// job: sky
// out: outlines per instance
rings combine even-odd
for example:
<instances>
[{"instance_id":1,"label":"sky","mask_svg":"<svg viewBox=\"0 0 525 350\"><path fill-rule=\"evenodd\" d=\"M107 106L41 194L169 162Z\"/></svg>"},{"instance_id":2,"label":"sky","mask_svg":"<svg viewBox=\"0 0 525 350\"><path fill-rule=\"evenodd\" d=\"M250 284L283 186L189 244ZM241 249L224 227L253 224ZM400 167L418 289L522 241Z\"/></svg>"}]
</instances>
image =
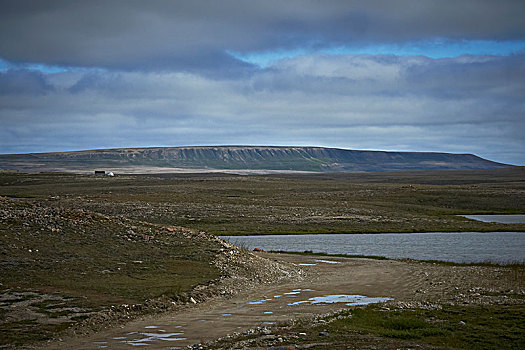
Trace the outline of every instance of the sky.
<instances>
[{"instance_id":1,"label":"sky","mask_svg":"<svg viewBox=\"0 0 525 350\"><path fill-rule=\"evenodd\" d=\"M151 1L0 0L0 153L48 152L121 147L212 145L270 145L315 146L375 150L471 153L491 160L525 166L525 1L519 0L341 0L179 0Z\"/></svg>"}]
</instances>

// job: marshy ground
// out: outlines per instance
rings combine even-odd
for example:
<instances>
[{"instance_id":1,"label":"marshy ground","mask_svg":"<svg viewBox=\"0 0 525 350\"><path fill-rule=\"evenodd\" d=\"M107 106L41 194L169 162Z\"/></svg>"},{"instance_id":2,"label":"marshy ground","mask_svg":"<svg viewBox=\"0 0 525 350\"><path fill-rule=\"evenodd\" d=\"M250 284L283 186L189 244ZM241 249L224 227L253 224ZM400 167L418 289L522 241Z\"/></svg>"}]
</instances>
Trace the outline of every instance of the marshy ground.
<instances>
[{"instance_id":1,"label":"marshy ground","mask_svg":"<svg viewBox=\"0 0 525 350\"><path fill-rule=\"evenodd\" d=\"M508 344L523 348L523 267L438 265L430 263L337 258L340 264L307 265L316 257L260 254L254 255L221 241L203 231L220 234L452 231L525 231L525 224L484 223L461 218L454 214L489 213L523 213L525 206L525 171L522 167L492 171L412 172L407 173L245 176L209 175L117 176L113 178L64 174L42 174L0 173L0 322L2 347L24 347L59 338L65 340L50 347L69 348L105 346L106 336L119 338L115 326L122 325L132 332L145 332L139 327L156 326L163 320L185 321L184 342L202 342L223 336L238 327L243 331L252 327L265 327L207 346L219 348L266 347L293 344L305 348L344 348L353 333L357 349L383 345L400 348L411 345L474 348L473 344ZM305 322L286 323L302 308L306 318L340 309L340 304L313 305L307 303L291 306L273 299L261 304L245 304L298 289L301 298L338 294L356 294L394 298L388 312L409 325L391 326L373 321L375 316L386 312L383 306ZM439 343L437 339L459 336L455 327L461 321L469 327L457 328L468 341ZM274 330L261 322L283 322L283 327ZM318 337L325 327L331 338ZM120 346L132 346L122 342L114 342ZM444 326L436 331L436 323Z\"/></svg>"}]
</instances>

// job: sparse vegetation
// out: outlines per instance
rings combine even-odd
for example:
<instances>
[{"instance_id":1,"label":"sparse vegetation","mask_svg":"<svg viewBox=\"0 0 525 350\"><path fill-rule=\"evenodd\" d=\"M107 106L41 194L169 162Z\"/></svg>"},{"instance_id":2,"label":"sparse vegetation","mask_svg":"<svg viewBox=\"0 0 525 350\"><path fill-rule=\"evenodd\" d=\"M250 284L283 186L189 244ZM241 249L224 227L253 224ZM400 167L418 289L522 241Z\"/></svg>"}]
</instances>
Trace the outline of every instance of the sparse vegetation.
<instances>
[{"instance_id":1,"label":"sparse vegetation","mask_svg":"<svg viewBox=\"0 0 525 350\"><path fill-rule=\"evenodd\" d=\"M221 246L210 240L200 239L189 230L178 228L170 232L160 226L141 223L133 224L124 219L111 218L84 210L51 208L38 203L30 203L12 199L0 198L0 235L1 263L0 308L0 326L3 334L12 334L6 337L0 337L0 346L13 345L48 339L60 331L101 311L133 304L133 312L156 312L150 301L160 300L159 304L180 301L195 285L219 278L219 271L212 262Z\"/></svg>"},{"instance_id":2,"label":"sparse vegetation","mask_svg":"<svg viewBox=\"0 0 525 350\"><path fill-rule=\"evenodd\" d=\"M442 348L459 349L521 349L525 346L524 331L525 309L523 305L511 306L447 306L437 309L391 309L381 306L371 305L337 313L317 319L317 321L307 320L276 326L266 333L276 334L272 339L260 333L226 338L210 345L209 349L233 349L242 344L262 348L273 340L272 346L288 346L292 348L325 349L351 348L356 349L374 348L389 349L409 348L430 349ZM277 342L273 339L283 339Z\"/></svg>"},{"instance_id":3,"label":"sparse vegetation","mask_svg":"<svg viewBox=\"0 0 525 350\"><path fill-rule=\"evenodd\" d=\"M219 234L307 233L461 231L525 231L525 224L501 224L477 222L458 217L454 214L487 213L522 213L525 206L525 168L489 171L387 174L343 174L254 176L204 175L120 176L114 178L52 173L30 174L0 172L0 346L16 346L49 339L79 322L87 322L99 313L114 310L127 317L157 311L165 305L184 300L192 287L219 278L221 271L212 263L222 247L212 239L199 239L199 229ZM442 315L400 311L399 318L392 318L390 323L371 323L369 328L360 328L351 322L330 321L333 333L341 332L341 340L354 331L369 337L416 340L431 344L438 336L457 340L439 346L470 346L470 340L461 338L459 331L438 327L426 319ZM508 327L511 339L516 329L508 322L523 321L523 307L506 309L513 320L503 320L495 309L476 309L480 317L490 316L487 325ZM472 309L449 309L450 315L460 314L467 324L477 324ZM356 313L350 320L372 319L384 311L372 308L360 316ZM523 264L517 263L510 279L523 280ZM500 335L490 333L480 344L493 344ZM480 328L471 329L474 335L485 332L485 321L479 318ZM521 300L523 295L515 291L507 293ZM25 317L17 316L17 310L30 311ZM100 326L95 322L87 325L94 329ZM361 258L384 259L380 257L352 256ZM306 255L319 255L323 253L302 252Z\"/></svg>"},{"instance_id":4,"label":"sparse vegetation","mask_svg":"<svg viewBox=\"0 0 525 350\"><path fill-rule=\"evenodd\" d=\"M341 174L258 176L199 175L120 176L109 178L63 174L0 174L0 195L12 197L45 200L47 205L86 209L113 216L123 216L135 220L144 220L152 223L183 226L223 235L249 234L345 233L471 231L525 231L525 224L508 224L484 223L456 216L456 214L491 213L523 213L525 206L525 167L490 171L460 171L369 174Z\"/></svg>"},{"instance_id":5,"label":"sparse vegetation","mask_svg":"<svg viewBox=\"0 0 525 350\"><path fill-rule=\"evenodd\" d=\"M524 329L523 324L525 308L521 305L514 307L501 307L473 306L466 307L454 306L446 306L438 310L425 310L421 309L409 310L397 310L385 312L376 306L358 309L341 315L342 317L333 319L329 327L333 334L340 334L350 330L395 339L416 339L433 345L464 349L504 349L519 348L525 344L525 340L521 336Z\"/></svg>"}]
</instances>

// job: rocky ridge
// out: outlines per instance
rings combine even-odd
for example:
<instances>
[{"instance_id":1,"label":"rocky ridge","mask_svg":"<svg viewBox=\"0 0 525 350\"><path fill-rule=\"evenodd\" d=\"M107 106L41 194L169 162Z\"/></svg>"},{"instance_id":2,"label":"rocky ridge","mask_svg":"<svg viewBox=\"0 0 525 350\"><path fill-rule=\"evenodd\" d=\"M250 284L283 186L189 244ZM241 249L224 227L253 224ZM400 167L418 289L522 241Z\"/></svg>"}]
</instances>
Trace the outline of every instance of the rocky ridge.
<instances>
[{"instance_id":1,"label":"rocky ridge","mask_svg":"<svg viewBox=\"0 0 525 350\"><path fill-rule=\"evenodd\" d=\"M74 171L78 172L105 169L117 170L121 173L138 172L141 168L145 172L161 172L166 169L170 169L174 172L186 169L196 172L203 172L217 170L245 170L335 172L373 172L419 170L486 169L498 169L508 165L487 160L471 154L459 154L428 152L402 152L370 151L315 147L241 146L200 146L198 147L162 147L106 149L70 152L0 155L0 169L15 169L23 171Z\"/></svg>"}]
</instances>

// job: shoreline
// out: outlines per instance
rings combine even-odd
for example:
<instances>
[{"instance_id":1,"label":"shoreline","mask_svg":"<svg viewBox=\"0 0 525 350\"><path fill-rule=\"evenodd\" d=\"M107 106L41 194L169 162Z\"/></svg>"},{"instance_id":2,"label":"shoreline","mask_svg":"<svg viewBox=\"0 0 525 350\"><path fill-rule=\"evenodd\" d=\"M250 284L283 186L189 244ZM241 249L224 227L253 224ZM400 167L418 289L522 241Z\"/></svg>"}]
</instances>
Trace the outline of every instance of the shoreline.
<instances>
[{"instance_id":1,"label":"shoreline","mask_svg":"<svg viewBox=\"0 0 525 350\"><path fill-rule=\"evenodd\" d=\"M521 233L525 232L525 227L511 230L499 229L491 229L474 231L472 230L456 230L426 231L422 230L414 231L391 231L385 230L381 232L373 231L361 231L357 232L353 231L340 231L314 232L286 232L250 233L214 233L216 232L209 233L215 236L235 237L238 236L265 236L288 235L321 235L328 234L343 235L348 234L357 235L372 234L376 235L387 234L436 234L441 233L445 234L458 233Z\"/></svg>"},{"instance_id":2,"label":"shoreline","mask_svg":"<svg viewBox=\"0 0 525 350\"><path fill-rule=\"evenodd\" d=\"M281 250L277 251L271 250L267 253L283 254L287 254L309 256L332 257L339 257L353 259L389 260L396 261L418 263L416 262L435 264L450 266L476 266L499 267L525 267L525 260L521 261L512 261L499 263L487 261L477 262L460 262L441 260L415 259L407 258L390 258L385 256L373 255L345 254L336 254L321 252L303 251L305 252L295 251L285 251Z\"/></svg>"}]
</instances>

